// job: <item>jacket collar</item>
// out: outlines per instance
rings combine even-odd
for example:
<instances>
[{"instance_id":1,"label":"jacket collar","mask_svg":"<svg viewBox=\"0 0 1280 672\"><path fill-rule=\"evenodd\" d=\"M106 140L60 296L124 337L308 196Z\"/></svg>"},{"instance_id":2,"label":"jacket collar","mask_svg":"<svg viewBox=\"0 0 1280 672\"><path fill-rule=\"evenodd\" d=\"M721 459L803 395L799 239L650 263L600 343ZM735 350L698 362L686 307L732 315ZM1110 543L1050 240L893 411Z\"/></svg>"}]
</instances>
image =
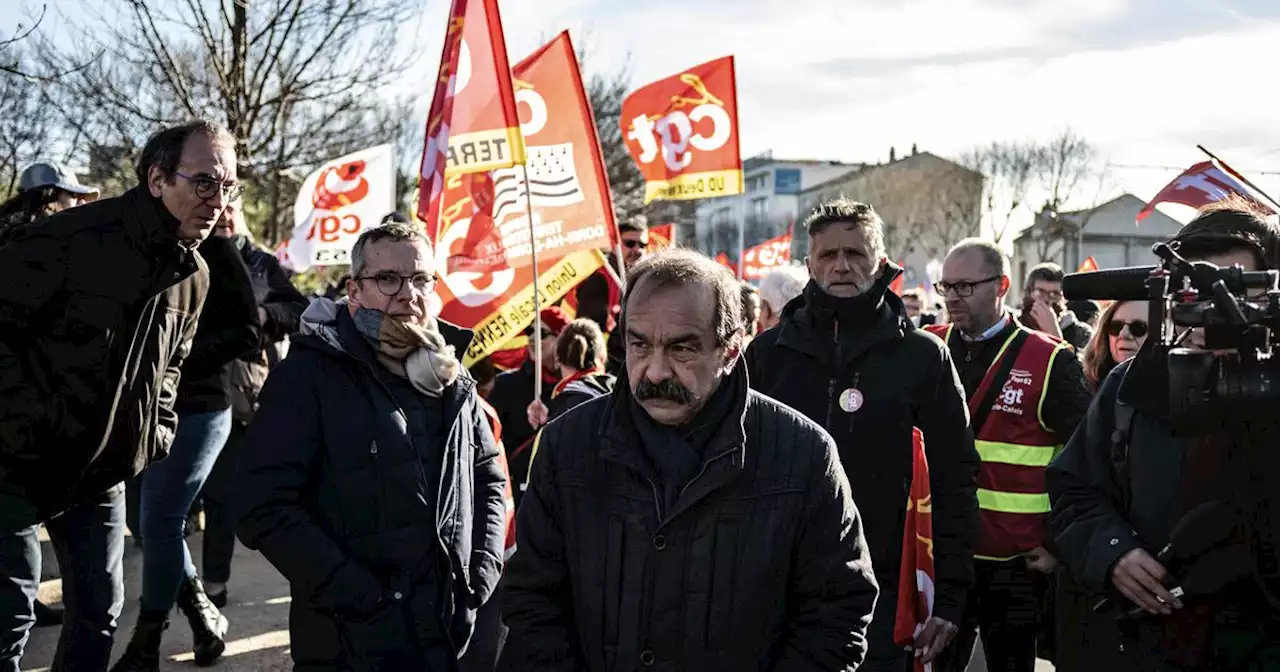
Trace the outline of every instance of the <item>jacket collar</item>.
<instances>
[{"instance_id":1,"label":"jacket collar","mask_svg":"<svg viewBox=\"0 0 1280 672\"><path fill-rule=\"evenodd\" d=\"M176 236L177 221L165 210L162 202L151 196L144 186L138 186L126 192L121 197L131 208L134 216L124 218L123 226L128 236L142 249L151 249L159 247L171 247L181 251L193 249L182 245Z\"/></svg>"},{"instance_id":2,"label":"jacket collar","mask_svg":"<svg viewBox=\"0 0 1280 672\"><path fill-rule=\"evenodd\" d=\"M875 323L865 328L861 337L847 347L836 348L836 334L831 324L819 319L808 306L804 295L797 296L784 307L779 329L778 344L799 351L841 367L857 359L875 346L904 338L907 332L918 329L905 314L905 306L895 293L887 291L876 315ZM838 352L840 361L835 361Z\"/></svg>"}]
</instances>

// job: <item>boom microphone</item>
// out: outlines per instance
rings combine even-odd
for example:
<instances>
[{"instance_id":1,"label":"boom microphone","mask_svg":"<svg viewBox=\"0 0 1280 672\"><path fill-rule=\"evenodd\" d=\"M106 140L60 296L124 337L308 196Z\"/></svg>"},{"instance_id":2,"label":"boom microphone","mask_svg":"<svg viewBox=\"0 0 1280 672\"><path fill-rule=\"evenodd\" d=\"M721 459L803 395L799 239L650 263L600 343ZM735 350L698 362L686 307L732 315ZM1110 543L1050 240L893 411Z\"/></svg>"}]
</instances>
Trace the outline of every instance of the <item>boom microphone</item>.
<instances>
[{"instance_id":1,"label":"boom microphone","mask_svg":"<svg viewBox=\"0 0 1280 672\"><path fill-rule=\"evenodd\" d=\"M1144 300L1149 298L1149 291L1146 285L1146 279L1159 267L1152 265L1066 274L1062 284L1064 296L1069 300Z\"/></svg>"}]
</instances>

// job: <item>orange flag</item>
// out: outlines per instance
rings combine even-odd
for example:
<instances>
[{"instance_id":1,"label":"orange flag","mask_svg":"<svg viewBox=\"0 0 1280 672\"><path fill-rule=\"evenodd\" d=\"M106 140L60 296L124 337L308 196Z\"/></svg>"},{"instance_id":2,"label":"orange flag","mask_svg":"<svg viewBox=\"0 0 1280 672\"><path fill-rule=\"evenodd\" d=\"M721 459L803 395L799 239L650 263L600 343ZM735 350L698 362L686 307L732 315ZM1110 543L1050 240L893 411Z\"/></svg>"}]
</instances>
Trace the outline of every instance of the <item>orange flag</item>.
<instances>
[{"instance_id":1,"label":"orange flag","mask_svg":"<svg viewBox=\"0 0 1280 672\"><path fill-rule=\"evenodd\" d=\"M913 427L913 476L910 488L903 537L903 546L894 634L894 644L909 646L931 617L934 605L934 565L930 481L922 431ZM933 665L921 663L921 658L915 656L913 669L917 672L931 672Z\"/></svg>"},{"instance_id":2,"label":"orange flag","mask_svg":"<svg viewBox=\"0 0 1280 672\"><path fill-rule=\"evenodd\" d=\"M905 286L905 274L899 274L891 283L889 289L895 294L900 296L904 290ZM898 262L897 266L901 267L903 263Z\"/></svg>"},{"instance_id":3,"label":"orange flag","mask_svg":"<svg viewBox=\"0 0 1280 672\"><path fill-rule=\"evenodd\" d=\"M684 72L649 84L629 94L622 102L620 125L624 133L626 145L646 181L645 203L655 200L684 200L732 195L744 192L739 144L734 59L730 56L696 66Z\"/></svg>"},{"instance_id":4,"label":"orange flag","mask_svg":"<svg viewBox=\"0 0 1280 672\"><path fill-rule=\"evenodd\" d=\"M1090 272L1099 270L1098 264L1093 256L1089 256L1082 262L1076 272Z\"/></svg>"},{"instance_id":5,"label":"orange flag","mask_svg":"<svg viewBox=\"0 0 1280 672\"><path fill-rule=\"evenodd\" d=\"M447 178L517 165L525 162L524 144L520 132L497 0L453 0L436 86L427 122L426 137L419 182L418 216L426 225L427 234L432 241L438 240L441 202Z\"/></svg>"},{"instance_id":6,"label":"orange flag","mask_svg":"<svg viewBox=\"0 0 1280 672\"><path fill-rule=\"evenodd\" d=\"M787 231L783 234L746 249L743 254L741 278L748 280L760 280L776 268L787 265L791 258L792 232L790 226Z\"/></svg>"},{"instance_id":7,"label":"orange flag","mask_svg":"<svg viewBox=\"0 0 1280 672\"><path fill-rule=\"evenodd\" d=\"M715 260L717 262L734 272L736 276L738 273L737 264L730 260L725 252L721 252L716 255Z\"/></svg>"},{"instance_id":8,"label":"orange flag","mask_svg":"<svg viewBox=\"0 0 1280 672\"><path fill-rule=\"evenodd\" d=\"M654 252L675 246L675 232L673 223L669 223L653 227L648 230L649 234L649 239L648 252Z\"/></svg>"},{"instance_id":9,"label":"orange flag","mask_svg":"<svg viewBox=\"0 0 1280 672\"><path fill-rule=\"evenodd\" d=\"M442 319L473 329L475 336L463 362L468 365L508 346L534 318L532 248L538 246L537 290L542 307L554 304L603 265L604 258L597 249L608 246L616 223L596 131L569 35L564 32L514 67L515 96L520 112L520 128L529 160L527 185L522 169L506 169L450 180L442 201L437 261L444 272L437 293ZM533 235L526 210L532 204Z\"/></svg>"}]
</instances>

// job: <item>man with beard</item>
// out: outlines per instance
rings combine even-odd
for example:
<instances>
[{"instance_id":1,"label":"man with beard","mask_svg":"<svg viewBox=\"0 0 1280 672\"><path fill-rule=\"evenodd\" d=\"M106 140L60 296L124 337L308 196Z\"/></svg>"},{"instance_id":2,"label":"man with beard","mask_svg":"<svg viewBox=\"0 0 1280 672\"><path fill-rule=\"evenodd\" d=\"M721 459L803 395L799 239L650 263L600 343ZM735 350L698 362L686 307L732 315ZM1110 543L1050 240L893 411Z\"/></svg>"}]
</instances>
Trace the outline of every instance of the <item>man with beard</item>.
<instances>
[{"instance_id":1,"label":"man with beard","mask_svg":"<svg viewBox=\"0 0 1280 672\"><path fill-rule=\"evenodd\" d=\"M1069 437L1086 413L1091 395L1079 360L1065 342L1020 325L1003 305L1010 286L1004 254L994 243L971 238L958 243L947 255L936 291L945 298L951 323L927 328L947 343L967 395L982 466L977 485L982 528L974 549L975 585L969 594L964 623L952 649L944 654L940 668L946 672L964 672L979 631L989 669L1031 672L1036 665L1040 602L1052 594L1052 575L1058 563L1050 549L1046 526L1049 505L1044 479L1045 467Z\"/></svg>"},{"instance_id":2,"label":"man with beard","mask_svg":"<svg viewBox=\"0 0 1280 672\"><path fill-rule=\"evenodd\" d=\"M932 487L937 595L932 617L916 638L914 650L927 664L947 646L960 623L972 574L972 552L978 524L975 481L978 464L962 388L945 346L935 337L917 329L905 315L901 300L887 288L902 271L886 259L881 218L866 204L840 199L818 206L806 221L810 252L806 262L812 279L801 296L784 307L781 324L757 337L746 354L752 386L786 404L826 427L838 444L843 465L866 521L866 532L881 593L869 635L870 649L864 670L900 670L905 663L903 649L892 641L907 492L912 473L913 426L923 431Z\"/></svg>"},{"instance_id":3,"label":"man with beard","mask_svg":"<svg viewBox=\"0 0 1280 672\"><path fill-rule=\"evenodd\" d=\"M511 632L500 669L574 672L637 669L729 671L752 670L852 672L862 660L876 589L861 526L831 437L791 409L748 389L746 373L738 362L742 333L739 283L711 259L690 250L666 250L637 265L625 296L622 329L626 339L626 368L614 393L582 404L550 424L539 434L529 490L517 515L517 548L504 579L504 615Z\"/></svg>"},{"instance_id":4,"label":"man with beard","mask_svg":"<svg viewBox=\"0 0 1280 672\"><path fill-rule=\"evenodd\" d=\"M1020 321L1026 326L1067 342L1073 346L1077 352L1083 352L1093 335L1093 329L1067 308L1062 290L1063 268L1055 263L1047 262L1033 267L1026 278Z\"/></svg>"}]
</instances>

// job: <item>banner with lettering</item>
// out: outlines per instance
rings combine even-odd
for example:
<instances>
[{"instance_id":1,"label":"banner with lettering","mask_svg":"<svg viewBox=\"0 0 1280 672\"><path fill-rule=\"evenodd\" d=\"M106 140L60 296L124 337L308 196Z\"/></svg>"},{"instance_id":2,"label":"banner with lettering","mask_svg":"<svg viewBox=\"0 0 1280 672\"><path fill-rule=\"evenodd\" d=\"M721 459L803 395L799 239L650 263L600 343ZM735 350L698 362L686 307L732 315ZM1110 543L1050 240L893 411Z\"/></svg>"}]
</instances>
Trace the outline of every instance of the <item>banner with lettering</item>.
<instances>
[{"instance_id":1,"label":"banner with lettering","mask_svg":"<svg viewBox=\"0 0 1280 672\"><path fill-rule=\"evenodd\" d=\"M528 156L528 184L520 168L451 178L443 197L436 253L443 280L437 291L442 319L474 329L476 336L463 362L469 365L504 347L533 321L533 289L532 248L537 244L540 305L551 306L605 263L599 249L609 247L616 224L599 144L572 43L566 30L515 67L513 74L521 129ZM532 236L525 199L531 199L533 214Z\"/></svg>"},{"instance_id":2,"label":"banner with lettering","mask_svg":"<svg viewBox=\"0 0 1280 672\"><path fill-rule=\"evenodd\" d=\"M754 246L746 249L743 254L741 277L746 280L759 280L764 278L768 273L776 268L787 265L791 258L792 232L790 228L783 234Z\"/></svg>"},{"instance_id":3,"label":"banner with lettering","mask_svg":"<svg viewBox=\"0 0 1280 672\"><path fill-rule=\"evenodd\" d=\"M387 144L353 153L325 163L304 181L296 199L294 209L295 226L291 238L276 253L294 271L304 271L312 267L349 264L351 248L363 230L377 225L384 216L395 210L395 180L391 145Z\"/></svg>"},{"instance_id":4,"label":"banner with lettering","mask_svg":"<svg viewBox=\"0 0 1280 672\"><path fill-rule=\"evenodd\" d=\"M622 102L620 123L628 150L646 181L645 203L655 200L682 200L725 196L743 193L743 180L739 144L734 58L729 56L693 67L686 71L649 84L629 94Z\"/></svg>"},{"instance_id":5,"label":"banner with lettering","mask_svg":"<svg viewBox=\"0 0 1280 672\"><path fill-rule=\"evenodd\" d=\"M438 239L441 201L447 178L490 171L524 163L525 159L497 0L453 0L438 74L427 123L419 183L418 218L425 222L427 235L433 241Z\"/></svg>"}]
</instances>

